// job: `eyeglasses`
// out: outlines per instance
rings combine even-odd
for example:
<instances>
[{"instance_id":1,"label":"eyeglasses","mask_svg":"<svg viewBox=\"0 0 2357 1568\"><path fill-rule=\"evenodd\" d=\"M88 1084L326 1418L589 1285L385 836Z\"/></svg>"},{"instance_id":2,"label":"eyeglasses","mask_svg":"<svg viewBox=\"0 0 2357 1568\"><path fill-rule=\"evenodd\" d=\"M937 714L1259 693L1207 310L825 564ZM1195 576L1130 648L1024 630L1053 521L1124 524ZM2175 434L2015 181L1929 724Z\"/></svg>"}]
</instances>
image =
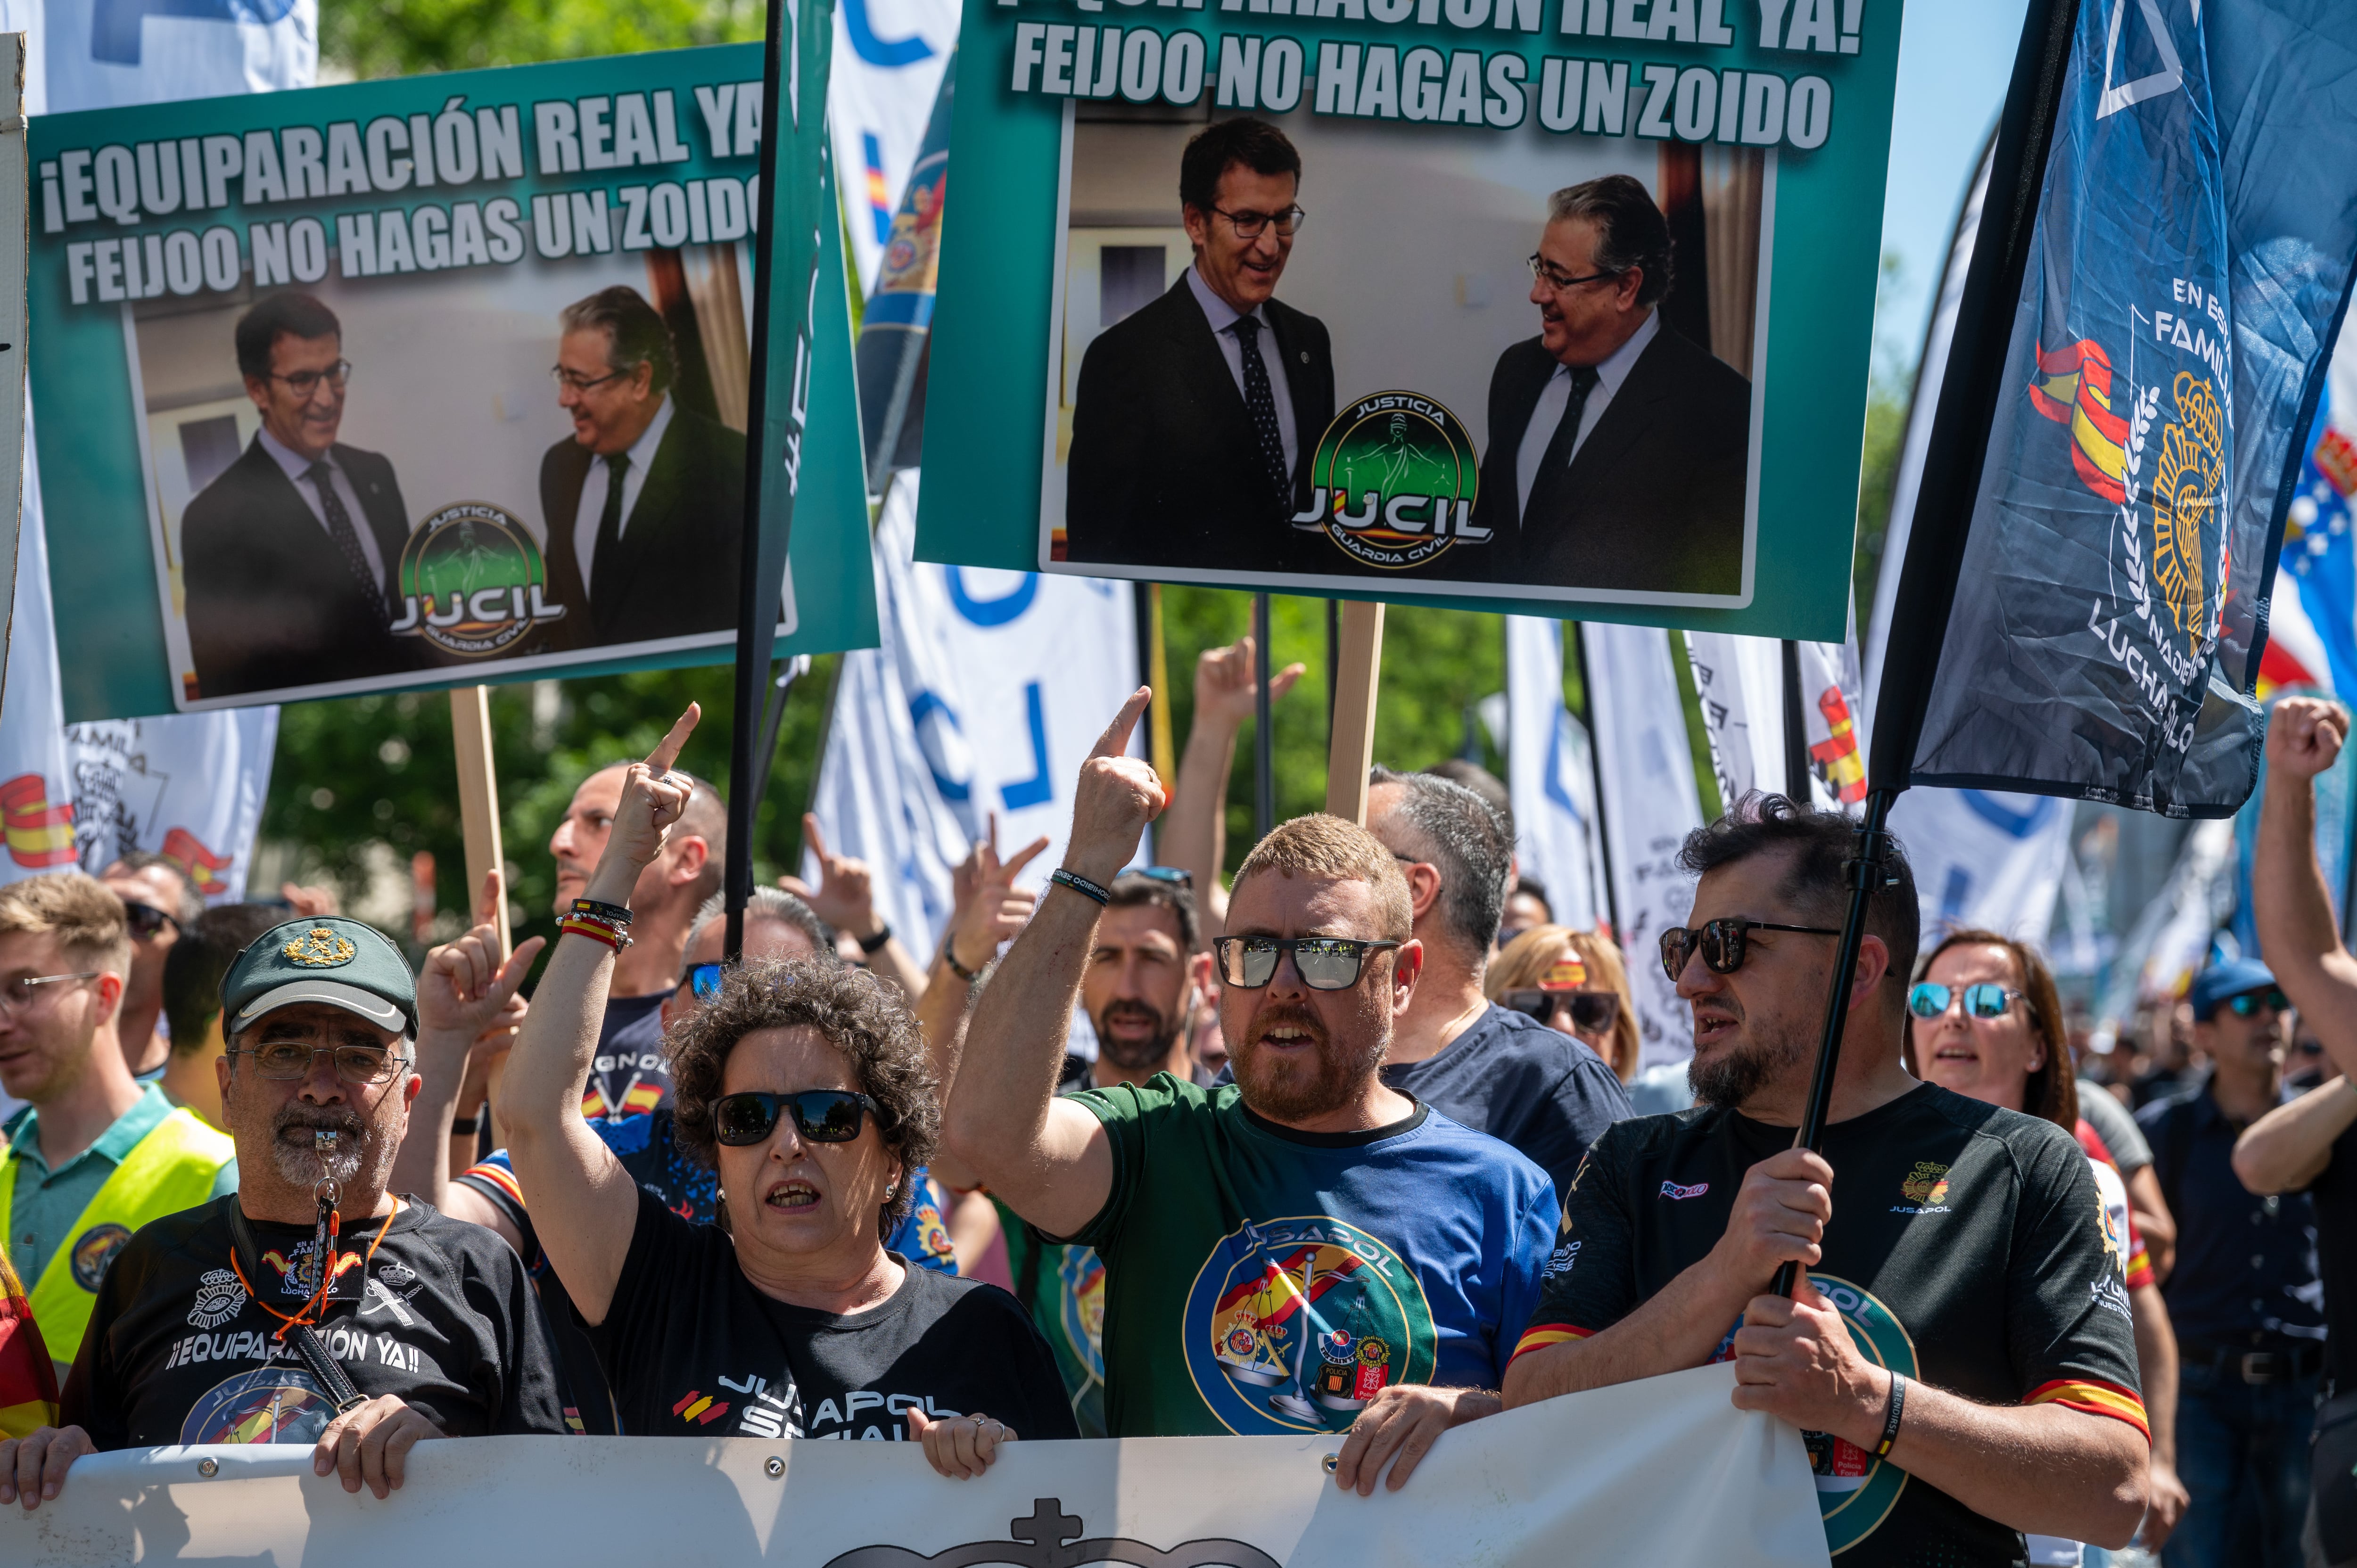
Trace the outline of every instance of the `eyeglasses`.
<instances>
[{"instance_id":1,"label":"eyeglasses","mask_svg":"<svg viewBox=\"0 0 2357 1568\"><path fill-rule=\"evenodd\" d=\"M178 929L179 922L173 915L145 903L125 900L126 925L134 936L143 940L154 937L168 925Z\"/></svg>"},{"instance_id":2,"label":"eyeglasses","mask_svg":"<svg viewBox=\"0 0 2357 1568\"><path fill-rule=\"evenodd\" d=\"M300 400L307 401L315 395L323 380L332 390L340 392L345 386L353 368L349 360L340 359L323 370L307 370L286 374L268 373L268 380L285 382Z\"/></svg>"},{"instance_id":3,"label":"eyeglasses","mask_svg":"<svg viewBox=\"0 0 2357 1568\"><path fill-rule=\"evenodd\" d=\"M2005 1015L2012 1001L2024 993L1992 983L1979 983L1958 988L1924 981L1911 987L1908 1000L1909 1011L1917 1018L1931 1019L1945 1015L1960 994L1965 1012L1973 1017L1989 1019Z\"/></svg>"},{"instance_id":4,"label":"eyeglasses","mask_svg":"<svg viewBox=\"0 0 2357 1568\"><path fill-rule=\"evenodd\" d=\"M713 961L689 965L682 972L681 984L688 988L697 1003L709 1004L718 999L722 987L725 967L724 962Z\"/></svg>"},{"instance_id":5,"label":"eyeglasses","mask_svg":"<svg viewBox=\"0 0 2357 1568\"><path fill-rule=\"evenodd\" d=\"M2278 988L2268 988L2265 990L2248 992L2226 998L2220 1005L2241 1019L2254 1016L2263 1006L2280 1015L2290 1010L2290 999Z\"/></svg>"},{"instance_id":6,"label":"eyeglasses","mask_svg":"<svg viewBox=\"0 0 2357 1568\"><path fill-rule=\"evenodd\" d=\"M94 978L102 972L80 972L72 973L17 978L0 985L0 1014L12 1014L20 1011L44 993L38 988Z\"/></svg>"},{"instance_id":7,"label":"eyeglasses","mask_svg":"<svg viewBox=\"0 0 2357 1568\"><path fill-rule=\"evenodd\" d=\"M1594 991L1559 991L1534 988L1509 990L1498 998L1502 1006L1546 1024L1561 1012L1567 1012L1576 1029L1600 1034L1614 1026L1620 1013L1620 997L1616 993Z\"/></svg>"},{"instance_id":8,"label":"eyeglasses","mask_svg":"<svg viewBox=\"0 0 2357 1568\"><path fill-rule=\"evenodd\" d=\"M1239 238L1249 241L1257 239L1272 222L1280 237L1291 237L1306 219L1306 211L1295 204L1272 215L1254 211L1231 212L1213 207L1208 209L1228 220Z\"/></svg>"},{"instance_id":9,"label":"eyeglasses","mask_svg":"<svg viewBox=\"0 0 2357 1568\"><path fill-rule=\"evenodd\" d=\"M1757 930L1839 936L1839 930L1728 918L1712 920L1696 929L1673 929L1663 931L1659 940L1660 952L1665 973L1674 983L1679 980L1691 957L1698 950L1708 971L1724 975L1740 970L1748 955L1748 932Z\"/></svg>"},{"instance_id":10,"label":"eyeglasses","mask_svg":"<svg viewBox=\"0 0 2357 1568\"><path fill-rule=\"evenodd\" d=\"M1243 989L1261 989L1272 983L1280 955L1290 951L1303 983L1311 990L1345 991L1357 983L1367 953L1401 947L1400 941L1315 938L1282 939L1264 936L1222 937L1212 943L1223 983Z\"/></svg>"},{"instance_id":11,"label":"eyeglasses","mask_svg":"<svg viewBox=\"0 0 2357 1568\"><path fill-rule=\"evenodd\" d=\"M385 1082L397 1069L407 1065L409 1058L382 1048L363 1047L314 1047L292 1041L265 1044L253 1048L231 1048L227 1055L244 1055L254 1060L256 1075L265 1079L286 1082L307 1077L319 1054L330 1056L337 1079L349 1086L366 1087Z\"/></svg>"},{"instance_id":12,"label":"eyeglasses","mask_svg":"<svg viewBox=\"0 0 2357 1568\"><path fill-rule=\"evenodd\" d=\"M595 378L586 377L563 366L552 366L549 374L560 386L576 393L583 392L635 372L636 365L625 370L612 370L606 375Z\"/></svg>"},{"instance_id":13,"label":"eyeglasses","mask_svg":"<svg viewBox=\"0 0 2357 1568\"><path fill-rule=\"evenodd\" d=\"M1588 274L1576 276L1564 272L1534 252L1525 260L1535 283L1544 283L1552 292L1560 293L1574 287L1622 275L1628 269L1598 271Z\"/></svg>"},{"instance_id":14,"label":"eyeglasses","mask_svg":"<svg viewBox=\"0 0 2357 1568\"><path fill-rule=\"evenodd\" d=\"M781 1113L790 1112L800 1135L806 1141L820 1143L847 1143L860 1136L866 1113L878 1113L877 1103L865 1093L823 1090L785 1094L748 1090L725 1096L713 1102L715 1140L727 1146L748 1146L761 1144L770 1136Z\"/></svg>"},{"instance_id":15,"label":"eyeglasses","mask_svg":"<svg viewBox=\"0 0 2357 1568\"><path fill-rule=\"evenodd\" d=\"M1133 873L1192 891L1192 874L1184 868L1158 865L1136 868Z\"/></svg>"}]
</instances>

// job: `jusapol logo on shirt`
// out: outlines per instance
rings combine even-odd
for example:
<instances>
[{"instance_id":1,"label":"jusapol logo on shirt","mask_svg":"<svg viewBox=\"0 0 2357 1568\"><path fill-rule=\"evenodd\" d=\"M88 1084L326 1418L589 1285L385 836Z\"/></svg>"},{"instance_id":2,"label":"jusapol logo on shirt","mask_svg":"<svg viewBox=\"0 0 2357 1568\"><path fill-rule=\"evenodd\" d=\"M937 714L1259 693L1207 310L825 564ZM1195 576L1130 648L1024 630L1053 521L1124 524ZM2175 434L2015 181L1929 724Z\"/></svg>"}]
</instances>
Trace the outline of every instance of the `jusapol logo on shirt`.
<instances>
[{"instance_id":1,"label":"jusapol logo on shirt","mask_svg":"<svg viewBox=\"0 0 2357 1568\"><path fill-rule=\"evenodd\" d=\"M1437 1337L1421 1284L1393 1249L1363 1230L1328 1216L1299 1216L1245 1224L1215 1245L1189 1290L1181 1328L1187 1369L1205 1403L1229 1430L1240 1434L1342 1431L1384 1386L1430 1381L1437 1359Z\"/></svg>"},{"instance_id":2,"label":"jusapol logo on shirt","mask_svg":"<svg viewBox=\"0 0 2357 1568\"><path fill-rule=\"evenodd\" d=\"M1890 1212L1903 1214L1923 1214L1950 1212L1944 1201L1949 1192L1948 1165L1928 1161L1917 1163L1909 1176L1902 1180L1900 1189L1904 1202L1892 1208Z\"/></svg>"}]
</instances>

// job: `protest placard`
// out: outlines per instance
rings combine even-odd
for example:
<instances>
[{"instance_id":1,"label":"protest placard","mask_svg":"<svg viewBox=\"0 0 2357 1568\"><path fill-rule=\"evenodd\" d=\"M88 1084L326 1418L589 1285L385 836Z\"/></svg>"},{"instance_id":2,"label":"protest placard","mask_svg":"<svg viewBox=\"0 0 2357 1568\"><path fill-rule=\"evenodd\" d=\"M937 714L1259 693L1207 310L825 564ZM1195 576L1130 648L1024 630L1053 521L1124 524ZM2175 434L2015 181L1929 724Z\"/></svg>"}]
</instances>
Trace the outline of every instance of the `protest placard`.
<instances>
[{"instance_id":1,"label":"protest placard","mask_svg":"<svg viewBox=\"0 0 2357 1568\"><path fill-rule=\"evenodd\" d=\"M37 119L32 309L53 336L31 375L55 432L38 445L48 503L77 524L53 545L68 718L128 715L417 686L726 660L736 642L761 126L759 48L742 45ZM874 626L840 239L827 225L813 303L799 497L779 625L781 652L835 649L873 640ZM797 320L771 338L789 356L805 341Z\"/></svg>"},{"instance_id":2,"label":"protest placard","mask_svg":"<svg viewBox=\"0 0 2357 1568\"><path fill-rule=\"evenodd\" d=\"M952 147L967 222L946 225L924 460L965 476L955 492L931 491L920 521L920 559L1434 602L1830 639L1841 636L1900 19L1897 7L1690 0L1222 0L1114 10L975 4L968 8ZM1298 165L1235 217L1206 194L1181 204L1181 154L1200 132L1246 116L1265 122ZM1550 199L1579 187L1609 204L1621 251L1528 260L1562 230ZM1599 357L1580 321L1627 286L1623 334ZM1222 329L1258 294L1250 349ZM1571 422L1566 398L1590 370L1598 381Z\"/></svg>"}]
</instances>

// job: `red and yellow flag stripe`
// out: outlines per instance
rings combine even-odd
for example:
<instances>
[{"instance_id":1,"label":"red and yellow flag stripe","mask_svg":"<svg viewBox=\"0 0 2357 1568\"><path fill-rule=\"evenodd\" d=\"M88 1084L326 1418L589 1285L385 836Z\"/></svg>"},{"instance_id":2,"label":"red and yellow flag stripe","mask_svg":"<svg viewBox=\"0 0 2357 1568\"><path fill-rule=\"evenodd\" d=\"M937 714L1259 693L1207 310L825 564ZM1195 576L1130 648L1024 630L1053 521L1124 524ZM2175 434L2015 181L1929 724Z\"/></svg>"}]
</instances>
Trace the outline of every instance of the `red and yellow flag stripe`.
<instances>
[{"instance_id":1,"label":"red and yellow flag stripe","mask_svg":"<svg viewBox=\"0 0 2357 1568\"><path fill-rule=\"evenodd\" d=\"M1517 1344L1511 1361L1527 1352L1553 1345L1592 1337L1594 1330L1566 1324L1534 1324L1528 1328Z\"/></svg>"},{"instance_id":2,"label":"red and yellow flag stripe","mask_svg":"<svg viewBox=\"0 0 2357 1568\"><path fill-rule=\"evenodd\" d=\"M2090 1413L2110 1417L2133 1426L2149 1441L2150 1434L2145 1408L2137 1392L2124 1387L2097 1380L2073 1379L2049 1381L2030 1392L2022 1402L2026 1406L2051 1402Z\"/></svg>"}]
</instances>

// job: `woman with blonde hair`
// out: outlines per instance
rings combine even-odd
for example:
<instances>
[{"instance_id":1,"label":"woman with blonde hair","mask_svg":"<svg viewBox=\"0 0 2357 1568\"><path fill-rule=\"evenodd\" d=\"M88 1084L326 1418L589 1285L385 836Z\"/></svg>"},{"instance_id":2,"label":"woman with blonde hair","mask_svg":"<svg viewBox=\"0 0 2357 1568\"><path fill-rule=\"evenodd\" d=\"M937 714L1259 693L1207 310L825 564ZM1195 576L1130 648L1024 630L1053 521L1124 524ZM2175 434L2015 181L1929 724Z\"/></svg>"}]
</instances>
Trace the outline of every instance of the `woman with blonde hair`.
<instances>
[{"instance_id":1,"label":"woman with blonde hair","mask_svg":"<svg viewBox=\"0 0 2357 1568\"><path fill-rule=\"evenodd\" d=\"M1491 1000L1512 1011L1522 1013L1587 1045L1625 1085L1633 1078L1638 1065L1639 1034L1625 968L1617 946L1602 935L1544 923L1519 933L1488 967L1483 988Z\"/></svg>"}]
</instances>

